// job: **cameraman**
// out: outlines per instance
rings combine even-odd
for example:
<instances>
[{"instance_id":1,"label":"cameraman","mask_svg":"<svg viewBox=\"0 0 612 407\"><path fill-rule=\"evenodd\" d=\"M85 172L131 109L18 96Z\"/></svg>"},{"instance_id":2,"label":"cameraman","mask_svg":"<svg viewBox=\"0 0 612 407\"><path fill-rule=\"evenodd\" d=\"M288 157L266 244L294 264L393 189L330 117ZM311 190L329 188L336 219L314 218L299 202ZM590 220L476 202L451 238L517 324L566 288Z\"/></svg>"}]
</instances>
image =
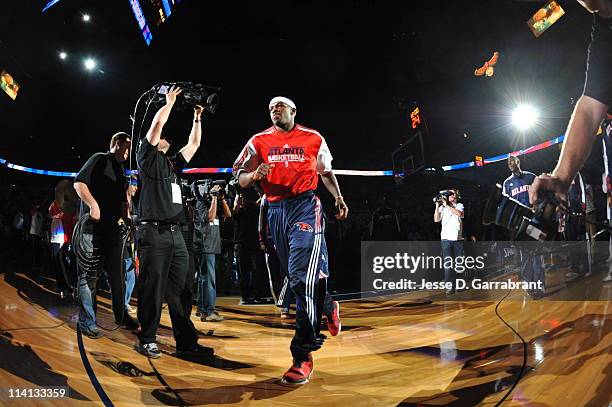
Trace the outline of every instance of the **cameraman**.
<instances>
[{"instance_id":1,"label":"cameraman","mask_svg":"<svg viewBox=\"0 0 612 407\"><path fill-rule=\"evenodd\" d=\"M222 215L225 220L231 217L230 209L226 201L225 189L218 185L214 185L210 190L207 199L199 199L196 206L198 211L199 219L196 229L201 236L201 242L200 246L202 255L198 274L197 301L198 314L201 318L201 321L214 322L222 321L225 319L215 311L216 293L216 255L221 255L221 247L220 224L217 212L221 204Z\"/></svg>"},{"instance_id":2,"label":"cameraman","mask_svg":"<svg viewBox=\"0 0 612 407\"><path fill-rule=\"evenodd\" d=\"M612 102L612 51L612 0L578 0L593 16L591 40L588 50L587 67L583 94L577 102L570 120L558 163L552 174L543 174L536 178L529 192L531 204L541 200L543 191L550 191L565 204L567 200L567 192L572 181L585 162L591 150L597 130Z\"/></svg>"},{"instance_id":3,"label":"cameraman","mask_svg":"<svg viewBox=\"0 0 612 407\"><path fill-rule=\"evenodd\" d=\"M174 336L176 343L176 355L180 357L203 356L211 356L213 351L198 344L198 334L190 318L192 294L188 283L188 253L181 229L185 221L181 185L181 171L193 157L200 146L202 130L201 125L201 115L204 108L198 105L194 106L193 121L187 144L179 150L176 155L168 155L172 142L162 131L181 92L180 88L171 87L166 96L166 104L158 110L146 135L140 142L136 156L141 182L139 205L139 227L135 236L138 243L140 265L138 299L138 319L142 326L137 347L137 351L150 358L160 358L161 353L156 343L156 333L160 322L163 298L167 301Z\"/></svg>"},{"instance_id":4,"label":"cameraman","mask_svg":"<svg viewBox=\"0 0 612 407\"><path fill-rule=\"evenodd\" d=\"M450 190L445 193L441 193L435 204L434 217L434 222L438 223L441 222L441 238L442 254L444 258L449 257L454 259L464 254L463 247L462 224L462 220L464 216L464 208L463 204L457 202L457 190ZM454 291L455 281L455 273L453 268L444 267L444 279L446 283L451 282L453 288L447 289L446 293L451 295Z\"/></svg>"}]
</instances>

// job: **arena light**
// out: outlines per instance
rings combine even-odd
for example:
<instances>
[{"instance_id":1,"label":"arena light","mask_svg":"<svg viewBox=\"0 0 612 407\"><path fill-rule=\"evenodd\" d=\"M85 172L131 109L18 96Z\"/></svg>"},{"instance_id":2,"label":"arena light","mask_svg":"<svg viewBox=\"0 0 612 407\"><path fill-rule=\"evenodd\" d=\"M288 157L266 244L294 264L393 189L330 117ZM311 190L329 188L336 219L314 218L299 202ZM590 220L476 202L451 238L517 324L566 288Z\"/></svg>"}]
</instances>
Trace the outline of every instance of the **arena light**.
<instances>
[{"instance_id":1,"label":"arena light","mask_svg":"<svg viewBox=\"0 0 612 407\"><path fill-rule=\"evenodd\" d=\"M521 130L525 130L536 124L539 114L537 110L533 106L529 105L520 105L516 108L515 108L512 114L512 121L514 125Z\"/></svg>"},{"instance_id":2,"label":"arena light","mask_svg":"<svg viewBox=\"0 0 612 407\"><path fill-rule=\"evenodd\" d=\"M59 58L63 60L66 60L68 55L67 54L67 53L63 51L59 53Z\"/></svg>"},{"instance_id":3,"label":"arena light","mask_svg":"<svg viewBox=\"0 0 612 407\"><path fill-rule=\"evenodd\" d=\"M97 65L95 60L91 58L87 58L84 62L84 65L87 70L92 71L96 66Z\"/></svg>"},{"instance_id":4,"label":"arena light","mask_svg":"<svg viewBox=\"0 0 612 407\"><path fill-rule=\"evenodd\" d=\"M82 18L84 22L89 22L91 19L90 15L86 13L82 15Z\"/></svg>"}]
</instances>

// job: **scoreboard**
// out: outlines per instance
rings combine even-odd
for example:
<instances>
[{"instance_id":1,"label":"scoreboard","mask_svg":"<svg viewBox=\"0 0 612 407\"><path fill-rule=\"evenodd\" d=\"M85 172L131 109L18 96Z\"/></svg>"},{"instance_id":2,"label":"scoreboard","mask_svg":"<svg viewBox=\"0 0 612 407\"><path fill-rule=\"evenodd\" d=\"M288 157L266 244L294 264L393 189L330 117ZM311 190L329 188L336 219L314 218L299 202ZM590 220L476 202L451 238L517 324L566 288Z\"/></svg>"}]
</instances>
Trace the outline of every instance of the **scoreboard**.
<instances>
[{"instance_id":1,"label":"scoreboard","mask_svg":"<svg viewBox=\"0 0 612 407\"><path fill-rule=\"evenodd\" d=\"M154 13L153 20L156 24L158 26L162 24L169 18L172 13L174 7L182 1L180 0L142 0L151 3L151 12Z\"/></svg>"},{"instance_id":2,"label":"scoreboard","mask_svg":"<svg viewBox=\"0 0 612 407\"><path fill-rule=\"evenodd\" d=\"M175 6L183 0L129 0L130 5L140 30L147 45L150 45L153 39L153 32L157 26L158 27L167 21L167 20L171 15ZM153 22L150 27L149 22Z\"/></svg>"}]
</instances>

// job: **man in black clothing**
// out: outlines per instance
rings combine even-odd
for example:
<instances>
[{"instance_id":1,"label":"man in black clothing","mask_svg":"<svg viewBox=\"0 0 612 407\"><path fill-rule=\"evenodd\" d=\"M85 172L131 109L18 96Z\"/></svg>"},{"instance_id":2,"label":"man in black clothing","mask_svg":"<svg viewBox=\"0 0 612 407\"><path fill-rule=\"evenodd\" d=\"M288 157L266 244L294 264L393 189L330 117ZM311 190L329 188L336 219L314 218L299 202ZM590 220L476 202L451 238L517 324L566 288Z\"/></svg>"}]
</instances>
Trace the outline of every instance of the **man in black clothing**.
<instances>
[{"instance_id":1,"label":"man in black clothing","mask_svg":"<svg viewBox=\"0 0 612 407\"><path fill-rule=\"evenodd\" d=\"M567 203L567 193L572 181L583 166L591 151L598 129L612 105L612 51L612 0L578 0L593 16L591 39L588 49L587 63L583 94L575 104L573 113L569 122L562 148L557 165L551 174L544 173L536 178L529 190L530 201L533 205L541 200L547 191L555 195L560 201Z\"/></svg>"},{"instance_id":2,"label":"man in black clothing","mask_svg":"<svg viewBox=\"0 0 612 407\"><path fill-rule=\"evenodd\" d=\"M569 247L570 272L565 275L566 281L572 281L581 277L590 276L590 265L586 245L586 228L585 219L586 199L585 186L580 171L572 182L568 191L568 211L565 215L565 240L574 242L581 241L585 243L581 244L576 243Z\"/></svg>"},{"instance_id":3,"label":"man in black clothing","mask_svg":"<svg viewBox=\"0 0 612 407\"><path fill-rule=\"evenodd\" d=\"M241 299L241 304L254 304L257 297L259 297L255 285L257 277L258 228L259 214L259 208L252 197L248 197L248 190L241 192L236 196L234 206L234 255L236 260L240 283Z\"/></svg>"},{"instance_id":4,"label":"man in black clothing","mask_svg":"<svg viewBox=\"0 0 612 407\"><path fill-rule=\"evenodd\" d=\"M191 286L188 282L188 253L181 230L181 225L185 224L184 208L182 199L180 173L200 146L202 106L196 106L194 110L194 120L188 142L175 156L170 157L166 155L170 147L170 142L162 136L162 130L168 119L177 97L182 91L178 88L171 87L166 96L166 103L156 114L145 138L141 140L137 153L137 160L141 182L139 217L140 224L136 236L139 248L140 264L138 303L138 319L142 326L137 347L138 352L152 358L159 358L161 354L156 343L156 332L159 325L163 298L167 300L178 356L199 355L212 355L212 349L202 347L197 343L198 334L190 319L192 295Z\"/></svg>"},{"instance_id":5,"label":"man in black clothing","mask_svg":"<svg viewBox=\"0 0 612 407\"><path fill-rule=\"evenodd\" d=\"M390 241L399 240L401 236L401 231L399 217L396 211L392 208L387 199L388 198L384 196L379 199L379 205L372 215L370 226L370 238L375 241Z\"/></svg>"},{"instance_id":6,"label":"man in black clothing","mask_svg":"<svg viewBox=\"0 0 612 407\"><path fill-rule=\"evenodd\" d=\"M89 219L83 226L82 242L74 242L82 245L89 256L101 256L101 265L106 271L110 281L112 296L112 305L115 321L129 329L137 329L138 325L128 314L124 306L123 261L121 257L122 245L118 221L127 214L127 183L122 163L126 161L131 147L131 139L127 133L116 133L111 139L109 152L93 154L81 169L75 179L74 187L80 198L89 208ZM94 266L86 270L79 269L78 288L80 313L78 322L82 333L95 339L103 336L96 326L96 287L101 267Z\"/></svg>"}]
</instances>

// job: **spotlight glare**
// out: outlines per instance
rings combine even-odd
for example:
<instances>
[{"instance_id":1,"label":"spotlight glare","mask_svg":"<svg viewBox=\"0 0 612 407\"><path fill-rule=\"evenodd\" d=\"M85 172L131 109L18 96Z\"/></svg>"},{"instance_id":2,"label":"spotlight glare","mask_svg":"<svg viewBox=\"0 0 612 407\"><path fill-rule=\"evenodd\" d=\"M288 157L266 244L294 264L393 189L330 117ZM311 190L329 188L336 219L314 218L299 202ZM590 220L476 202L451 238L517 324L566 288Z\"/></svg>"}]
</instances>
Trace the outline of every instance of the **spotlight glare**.
<instances>
[{"instance_id":1,"label":"spotlight glare","mask_svg":"<svg viewBox=\"0 0 612 407\"><path fill-rule=\"evenodd\" d=\"M60 59L65 60L67 57L68 56L66 52L63 51L59 53L59 55Z\"/></svg>"},{"instance_id":2,"label":"spotlight glare","mask_svg":"<svg viewBox=\"0 0 612 407\"><path fill-rule=\"evenodd\" d=\"M82 17L84 22L89 22L91 18L89 14L83 14L83 16Z\"/></svg>"},{"instance_id":3,"label":"spotlight glare","mask_svg":"<svg viewBox=\"0 0 612 407\"><path fill-rule=\"evenodd\" d=\"M91 58L89 58L84 61L84 65L86 69L90 71L94 69L96 66L96 61Z\"/></svg>"},{"instance_id":4,"label":"spotlight glare","mask_svg":"<svg viewBox=\"0 0 612 407\"><path fill-rule=\"evenodd\" d=\"M534 125L537 121L539 115L537 110L533 106L529 105L520 105L513 111L512 116L512 121L515 126L521 130L525 130Z\"/></svg>"}]
</instances>

